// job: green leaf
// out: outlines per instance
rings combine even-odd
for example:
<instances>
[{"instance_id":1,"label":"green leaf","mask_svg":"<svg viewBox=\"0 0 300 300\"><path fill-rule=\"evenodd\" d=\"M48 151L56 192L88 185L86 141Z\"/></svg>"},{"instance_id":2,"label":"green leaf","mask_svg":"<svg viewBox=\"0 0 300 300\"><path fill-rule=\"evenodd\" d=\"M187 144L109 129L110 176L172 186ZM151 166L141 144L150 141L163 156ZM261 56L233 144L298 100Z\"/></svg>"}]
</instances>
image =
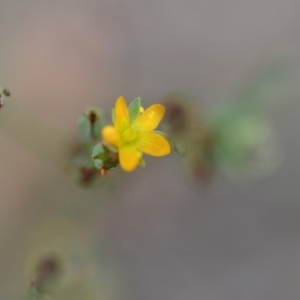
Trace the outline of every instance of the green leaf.
<instances>
[{"instance_id":1,"label":"green leaf","mask_svg":"<svg viewBox=\"0 0 300 300\"><path fill-rule=\"evenodd\" d=\"M93 137L98 138L102 137L101 136L101 131L105 124L105 119L104 115L102 111L100 111L98 115L98 119L93 125Z\"/></svg>"},{"instance_id":2,"label":"green leaf","mask_svg":"<svg viewBox=\"0 0 300 300\"><path fill-rule=\"evenodd\" d=\"M99 159L94 159L94 165L97 169L101 169L103 166L103 161Z\"/></svg>"},{"instance_id":3,"label":"green leaf","mask_svg":"<svg viewBox=\"0 0 300 300\"><path fill-rule=\"evenodd\" d=\"M93 137L97 139L99 139L101 135L101 131L103 127L102 123L100 121L96 121L93 125L92 132L93 130Z\"/></svg>"},{"instance_id":4,"label":"green leaf","mask_svg":"<svg viewBox=\"0 0 300 300\"><path fill-rule=\"evenodd\" d=\"M90 142L91 136L91 125L89 119L84 115L80 117L78 121L78 129L80 133L81 137L85 143L86 143Z\"/></svg>"},{"instance_id":5,"label":"green leaf","mask_svg":"<svg viewBox=\"0 0 300 300\"><path fill-rule=\"evenodd\" d=\"M131 123L137 118L140 113L141 103L141 98L139 97L134 100L133 100L129 106L129 111L130 119Z\"/></svg>"},{"instance_id":6,"label":"green leaf","mask_svg":"<svg viewBox=\"0 0 300 300\"><path fill-rule=\"evenodd\" d=\"M86 110L85 115L88 119L90 123L91 127L91 137L95 139L96 139L100 138L102 129L105 124L105 117L102 111L95 107L88 107Z\"/></svg>"},{"instance_id":7,"label":"green leaf","mask_svg":"<svg viewBox=\"0 0 300 300\"><path fill-rule=\"evenodd\" d=\"M177 153L178 156L182 158L185 157L188 151L185 146L181 143L175 143L174 140L171 144L173 149L174 149L175 153Z\"/></svg>"},{"instance_id":8,"label":"green leaf","mask_svg":"<svg viewBox=\"0 0 300 300\"><path fill-rule=\"evenodd\" d=\"M146 163L144 159L142 157L139 162L139 166L144 167L146 167Z\"/></svg>"},{"instance_id":9,"label":"green leaf","mask_svg":"<svg viewBox=\"0 0 300 300\"><path fill-rule=\"evenodd\" d=\"M98 144L94 147L94 148L92 152L92 159L98 158L97 157L105 152L105 151L101 143L100 143Z\"/></svg>"},{"instance_id":10,"label":"green leaf","mask_svg":"<svg viewBox=\"0 0 300 300\"><path fill-rule=\"evenodd\" d=\"M109 151L107 147L103 147L101 143L95 146L92 152L92 157L94 165L96 168L101 169L103 166L106 170L110 170L117 167L119 164L118 160L118 156L113 152Z\"/></svg>"}]
</instances>

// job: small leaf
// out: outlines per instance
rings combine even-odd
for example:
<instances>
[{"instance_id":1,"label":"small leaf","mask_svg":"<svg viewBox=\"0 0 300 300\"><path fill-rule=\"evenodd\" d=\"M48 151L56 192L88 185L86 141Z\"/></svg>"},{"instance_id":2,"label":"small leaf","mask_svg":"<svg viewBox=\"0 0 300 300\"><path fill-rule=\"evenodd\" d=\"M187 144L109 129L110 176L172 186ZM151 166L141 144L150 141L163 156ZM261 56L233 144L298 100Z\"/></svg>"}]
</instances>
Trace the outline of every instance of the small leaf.
<instances>
[{"instance_id":1,"label":"small leaf","mask_svg":"<svg viewBox=\"0 0 300 300\"><path fill-rule=\"evenodd\" d=\"M91 135L91 125L89 119L84 115L80 117L78 121L78 129L80 133L81 137L85 143L88 143L90 141Z\"/></svg>"},{"instance_id":2,"label":"small leaf","mask_svg":"<svg viewBox=\"0 0 300 300\"><path fill-rule=\"evenodd\" d=\"M93 130L93 136L95 139L99 139L101 135L101 131L103 127L103 126L102 122L98 121L96 121L93 125L92 132Z\"/></svg>"},{"instance_id":3,"label":"small leaf","mask_svg":"<svg viewBox=\"0 0 300 300\"><path fill-rule=\"evenodd\" d=\"M144 159L142 157L139 162L139 166L144 167L146 167L146 163Z\"/></svg>"},{"instance_id":4,"label":"small leaf","mask_svg":"<svg viewBox=\"0 0 300 300\"><path fill-rule=\"evenodd\" d=\"M97 169L101 169L103 166L103 161L99 159L94 159L94 165Z\"/></svg>"},{"instance_id":5,"label":"small leaf","mask_svg":"<svg viewBox=\"0 0 300 300\"><path fill-rule=\"evenodd\" d=\"M93 132L93 136L96 138L100 138L101 136L101 131L105 124L105 119L104 115L102 111L99 111L98 119L93 125L93 129L92 127Z\"/></svg>"},{"instance_id":6,"label":"small leaf","mask_svg":"<svg viewBox=\"0 0 300 300\"><path fill-rule=\"evenodd\" d=\"M133 100L129 106L129 111L130 119L131 123L137 118L140 113L141 103L141 99L140 97Z\"/></svg>"},{"instance_id":7,"label":"small leaf","mask_svg":"<svg viewBox=\"0 0 300 300\"><path fill-rule=\"evenodd\" d=\"M183 145L179 145L179 143L172 142L172 144L171 142L172 147L179 157L183 158L184 157L185 157L188 151L187 150Z\"/></svg>"},{"instance_id":8,"label":"small leaf","mask_svg":"<svg viewBox=\"0 0 300 300\"><path fill-rule=\"evenodd\" d=\"M98 144L94 147L94 148L92 152L92 159L98 158L96 157L104 153L105 151L101 143L100 143Z\"/></svg>"},{"instance_id":9,"label":"small leaf","mask_svg":"<svg viewBox=\"0 0 300 300\"><path fill-rule=\"evenodd\" d=\"M91 127L91 137L95 139L96 139L100 138L101 132L102 129L105 124L105 118L103 112L97 108L93 107L89 107L88 109L87 107L85 114L87 117L90 123Z\"/></svg>"}]
</instances>

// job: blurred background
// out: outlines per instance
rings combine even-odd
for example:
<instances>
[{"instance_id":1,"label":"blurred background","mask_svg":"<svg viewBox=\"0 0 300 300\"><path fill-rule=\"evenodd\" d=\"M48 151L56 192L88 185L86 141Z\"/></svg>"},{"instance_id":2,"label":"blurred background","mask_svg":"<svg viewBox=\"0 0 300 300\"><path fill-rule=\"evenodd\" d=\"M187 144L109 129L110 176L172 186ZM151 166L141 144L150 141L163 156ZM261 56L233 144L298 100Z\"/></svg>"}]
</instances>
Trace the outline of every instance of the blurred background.
<instances>
[{"instance_id":1,"label":"blurred background","mask_svg":"<svg viewBox=\"0 0 300 300\"><path fill-rule=\"evenodd\" d=\"M300 49L300 2L296 0L255 0L251 1L223 0L198 1L160 0L108 0L22 1L0 0L0 84L9 88L12 94L0 112L0 179L1 183L0 216L0 299L24 299L36 269L37 261L47 253L55 253L65 261L64 272L68 274L67 289L61 299L171 299L240 300L265 299L300 299L300 212L299 159L300 141L298 137L300 104L298 98L285 99L269 113L280 145L282 156L282 165L267 176L232 178L221 172L207 185L186 176L176 155L158 159L147 159L148 165L129 174L117 170L112 183L87 188L76 185L66 173L65 150L76 134L77 118L91 105L103 108L108 117L117 97L122 94L129 100L141 96L144 106L160 101L168 93L178 91L186 93L199 111L212 109L225 102L232 91L247 83L247 74L260 74L265 67L275 62L288 60L298 65L297 53Z\"/></svg>"}]
</instances>

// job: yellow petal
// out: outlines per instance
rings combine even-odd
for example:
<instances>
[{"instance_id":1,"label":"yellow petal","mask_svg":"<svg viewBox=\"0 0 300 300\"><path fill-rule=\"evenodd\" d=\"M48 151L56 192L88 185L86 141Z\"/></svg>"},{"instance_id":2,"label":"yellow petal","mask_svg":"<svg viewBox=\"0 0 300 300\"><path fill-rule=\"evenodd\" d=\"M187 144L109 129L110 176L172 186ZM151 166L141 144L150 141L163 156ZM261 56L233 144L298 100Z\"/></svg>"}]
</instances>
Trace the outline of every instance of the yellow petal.
<instances>
[{"instance_id":1,"label":"yellow petal","mask_svg":"<svg viewBox=\"0 0 300 300\"><path fill-rule=\"evenodd\" d=\"M130 121L128 109L126 101L123 96L122 96L117 99L115 107L115 119L114 124L116 128L119 132L123 132L122 131L130 126Z\"/></svg>"},{"instance_id":2,"label":"yellow petal","mask_svg":"<svg viewBox=\"0 0 300 300\"><path fill-rule=\"evenodd\" d=\"M157 133L151 132L150 133L146 132L142 134L141 134L139 139L137 143L137 146L138 150L146 154L154 156L163 156L169 154L171 151L170 143L164 137Z\"/></svg>"},{"instance_id":3,"label":"yellow petal","mask_svg":"<svg viewBox=\"0 0 300 300\"><path fill-rule=\"evenodd\" d=\"M106 126L102 129L102 137L107 143L116 147L120 146L119 145L119 135L115 127L110 125Z\"/></svg>"},{"instance_id":4,"label":"yellow petal","mask_svg":"<svg viewBox=\"0 0 300 300\"><path fill-rule=\"evenodd\" d=\"M133 124L133 127L142 131L146 131L149 132L154 130L158 125L164 116L165 110L164 106L160 104L154 104L147 109L140 115L136 119Z\"/></svg>"},{"instance_id":5,"label":"yellow petal","mask_svg":"<svg viewBox=\"0 0 300 300\"><path fill-rule=\"evenodd\" d=\"M141 157L141 154L133 143L129 143L122 145L119 149L119 157L120 165L125 171L130 172L134 170L137 167Z\"/></svg>"}]
</instances>

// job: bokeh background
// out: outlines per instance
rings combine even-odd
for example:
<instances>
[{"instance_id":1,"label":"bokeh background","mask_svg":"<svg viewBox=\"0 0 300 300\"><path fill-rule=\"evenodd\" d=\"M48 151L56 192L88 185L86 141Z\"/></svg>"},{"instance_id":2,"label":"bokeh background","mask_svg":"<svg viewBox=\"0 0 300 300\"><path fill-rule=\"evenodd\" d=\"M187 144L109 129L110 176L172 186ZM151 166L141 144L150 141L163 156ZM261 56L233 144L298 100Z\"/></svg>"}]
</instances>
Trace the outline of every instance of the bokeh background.
<instances>
[{"instance_id":1,"label":"bokeh background","mask_svg":"<svg viewBox=\"0 0 300 300\"><path fill-rule=\"evenodd\" d=\"M0 187L0 299L23 299L31 280L30 267L36 256L48 250L57 251L70 260L75 260L73 273L84 290L91 292L90 299L173 299L237 300L268 299L300 299L300 252L299 121L300 104L297 98L291 100L285 99L278 108L270 112L283 155L283 163L279 169L265 177L247 177L234 180L220 172L208 186L186 178L175 155L159 160L148 159L148 167L125 176L120 170L112 185L83 188L71 181L64 169L64 148L70 140L62 137L64 132L71 139L75 132L77 119L90 104L109 111L120 94L131 100L140 95L145 105L156 102L169 92L182 91L188 93L200 110L213 107L226 100L230 91L247 82L247 74L259 73L267 65L278 60L290 60L300 49L300 2L296 0L262 0L244 1L232 0L188 1L170 0L97 0L34 1L0 0L0 85L10 88L12 95L0 113ZM48 143L46 148L38 143L44 139ZM43 125L37 125L35 118L42 120Z\"/></svg>"}]
</instances>

